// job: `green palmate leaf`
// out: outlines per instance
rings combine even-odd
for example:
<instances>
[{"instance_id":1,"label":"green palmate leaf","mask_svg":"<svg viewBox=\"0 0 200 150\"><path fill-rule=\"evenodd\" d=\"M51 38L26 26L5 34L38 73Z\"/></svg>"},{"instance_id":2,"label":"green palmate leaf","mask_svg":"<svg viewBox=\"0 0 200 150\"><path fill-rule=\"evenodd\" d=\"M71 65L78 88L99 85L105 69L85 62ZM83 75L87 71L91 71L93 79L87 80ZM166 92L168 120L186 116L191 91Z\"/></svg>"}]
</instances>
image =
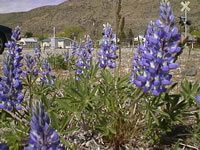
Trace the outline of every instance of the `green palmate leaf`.
<instances>
[{"instance_id":1,"label":"green palmate leaf","mask_svg":"<svg viewBox=\"0 0 200 150\"><path fill-rule=\"evenodd\" d=\"M71 107L67 106L69 105L68 97L64 97L57 99L58 106L57 107L58 111L60 109L69 110L67 109Z\"/></svg>"},{"instance_id":2,"label":"green palmate leaf","mask_svg":"<svg viewBox=\"0 0 200 150\"><path fill-rule=\"evenodd\" d=\"M117 130L111 127L108 128L109 130L112 134L116 134L117 132L115 131Z\"/></svg>"},{"instance_id":3,"label":"green palmate leaf","mask_svg":"<svg viewBox=\"0 0 200 150\"><path fill-rule=\"evenodd\" d=\"M65 117L62 121L60 126L62 126L59 128L59 132L62 132L67 126L72 118L72 116L65 116Z\"/></svg>"},{"instance_id":4,"label":"green palmate leaf","mask_svg":"<svg viewBox=\"0 0 200 150\"><path fill-rule=\"evenodd\" d=\"M181 83L182 90L181 88L181 93L186 101L188 102L189 106L195 105L195 99L196 93L197 95L200 90L200 87L198 83L197 82L195 83L194 84L186 80Z\"/></svg>"},{"instance_id":5,"label":"green palmate leaf","mask_svg":"<svg viewBox=\"0 0 200 150\"><path fill-rule=\"evenodd\" d=\"M167 117L170 118L170 115L168 113L157 109L156 111L162 115Z\"/></svg>"},{"instance_id":6,"label":"green palmate leaf","mask_svg":"<svg viewBox=\"0 0 200 150\"><path fill-rule=\"evenodd\" d=\"M72 88L71 90L73 95L74 93L75 95L81 97L79 98L84 98L83 94L84 96L85 94L86 93L81 93L82 90L79 86L79 89L76 89ZM81 85L80 84L80 86L81 86ZM83 90L83 92L84 92L84 91Z\"/></svg>"},{"instance_id":7,"label":"green palmate leaf","mask_svg":"<svg viewBox=\"0 0 200 150\"><path fill-rule=\"evenodd\" d=\"M5 132L3 135L4 139L5 137L6 142L8 145L10 149L16 150L20 150L23 146L25 143L27 139L27 136L29 129L30 128L21 124L15 124L15 127L13 127L13 125L8 125L7 123L7 127L9 126L9 131Z\"/></svg>"},{"instance_id":8,"label":"green palmate leaf","mask_svg":"<svg viewBox=\"0 0 200 150\"><path fill-rule=\"evenodd\" d=\"M150 113L154 120L157 125L159 126L159 121L156 117L152 111L150 111Z\"/></svg>"},{"instance_id":9,"label":"green palmate leaf","mask_svg":"<svg viewBox=\"0 0 200 150\"><path fill-rule=\"evenodd\" d=\"M92 77L96 75L99 69L99 67L98 69L99 63L98 63L94 66L93 64L92 66L91 75Z\"/></svg>"},{"instance_id":10,"label":"green palmate leaf","mask_svg":"<svg viewBox=\"0 0 200 150\"><path fill-rule=\"evenodd\" d=\"M121 84L127 83L126 84L129 82L129 78L130 74L126 74L126 75L119 79L118 84L119 87Z\"/></svg>"},{"instance_id":11,"label":"green palmate leaf","mask_svg":"<svg viewBox=\"0 0 200 150\"><path fill-rule=\"evenodd\" d=\"M51 120L51 123L54 128L59 129L60 128L59 123L59 115L52 110L53 111L49 112Z\"/></svg>"},{"instance_id":12,"label":"green palmate leaf","mask_svg":"<svg viewBox=\"0 0 200 150\"><path fill-rule=\"evenodd\" d=\"M187 102L186 104L184 100L176 104L173 108L175 110L183 110L183 109L187 104Z\"/></svg>"},{"instance_id":13,"label":"green palmate leaf","mask_svg":"<svg viewBox=\"0 0 200 150\"><path fill-rule=\"evenodd\" d=\"M95 97L95 95L97 92L99 88L98 84L97 86L94 87L91 92L90 95L91 99L94 95Z\"/></svg>"}]
</instances>

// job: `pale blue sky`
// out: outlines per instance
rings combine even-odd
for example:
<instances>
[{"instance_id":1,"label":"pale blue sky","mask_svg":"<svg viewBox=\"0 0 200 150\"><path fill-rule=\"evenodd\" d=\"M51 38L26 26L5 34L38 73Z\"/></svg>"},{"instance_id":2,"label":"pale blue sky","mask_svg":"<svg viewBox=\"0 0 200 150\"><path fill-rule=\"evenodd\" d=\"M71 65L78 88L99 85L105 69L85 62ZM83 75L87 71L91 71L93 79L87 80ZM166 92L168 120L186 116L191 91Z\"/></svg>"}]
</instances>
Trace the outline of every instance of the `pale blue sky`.
<instances>
[{"instance_id":1,"label":"pale blue sky","mask_svg":"<svg viewBox=\"0 0 200 150\"><path fill-rule=\"evenodd\" d=\"M19 12L31 10L31 9L47 5L56 5L61 3L67 0L0 0L0 11L1 15L2 13Z\"/></svg>"}]
</instances>

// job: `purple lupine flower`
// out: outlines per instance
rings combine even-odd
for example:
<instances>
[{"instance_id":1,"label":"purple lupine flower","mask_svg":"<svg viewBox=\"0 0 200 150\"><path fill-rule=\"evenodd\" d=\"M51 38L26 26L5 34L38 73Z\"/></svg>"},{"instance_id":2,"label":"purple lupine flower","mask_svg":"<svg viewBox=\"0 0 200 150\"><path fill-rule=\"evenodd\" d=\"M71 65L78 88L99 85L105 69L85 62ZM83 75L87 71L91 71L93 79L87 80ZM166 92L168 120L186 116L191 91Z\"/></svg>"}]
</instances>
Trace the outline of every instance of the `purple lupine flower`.
<instances>
[{"instance_id":1,"label":"purple lupine flower","mask_svg":"<svg viewBox=\"0 0 200 150\"><path fill-rule=\"evenodd\" d=\"M19 41L21 39L20 32L21 34L20 29L19 27L18 27L17 26L11 36L11 39L14 41Z\"/></svg>"},{"instance_id":2,"label":"purple lupine flower","mask_svg":"<svg viewBox=\"0 0 200 150\"><path fill-rule=\"evenodd\" d=\"M26 76L31 73L35 76L39 75L38 74L38 69L36 65L36 61L35 60L31 55L27 54L24 59L26 64L26 71L23 72L23 75Z\"/></svg>"},{"instance_id":3,"label":"purple lupine flower","mask_svg":"<svg viewBox=\"0 0 200 150\"><path fill-rule=\"evenodd\" d=\"M77 44L74 40L72 43L72 55L73 57L76 53L77 48Z\"/></svg>"},{"instance_id":4,"label":"purple lupine flower","mask_svg":"<svg viewBox=\"0 0 200 150\"><path fill-rule=\"evenodd\" d=\"M175 55L181 51L181 49L178 45L179 43L180 35L177 28L174 23L174 16L170 7L170 3L168 1L164 1L160 3L160 15L159 19L155 20L156 21L150 23L148 26L145 37L145 43L137 47L137 54L134 58L132 65L133 74L132 74L130 82L135 84L137 86L143 88L144 92L152 91L153 96L157 96L166 91L165 86L170 85L172 76L169 71L178 67L178 66L175 62Z\"/></svg>"},{"instance_id":5,"label":"purple lupine flower","mask_svg":"<svg viewBox=\"0 0 200 150\"><path fill-rule=\"evenodd\" d=\"M58 150L60 141L59 140L59 136L57 132L52 128L50 128L50 120L47 114L44 110L44 106L42 105L41 101L37 101L33 108L32 109L32 114L33 112L32 118L30 124L31 128L30 132L30 136L27 142L28 146L23 149L25 150Z\"/></svg>"},{"instance_id":6,"label":"purple lupine flower","mask_svg":"<svg viewBox=\"0 0 200 150\"><path fill-rule=\"evenodd\" d=\"M99 53L99 67L102 68L106 68L108 66L110 68L114 68L116 67L115 60L119 57L116 55L116 51L118 48L115 43L115 38L117 37L113 34L111 25L108 22L105 26L104 24L104 33L103 33L104 35L102 40L100 44L102 47L101 51Z\"/></svg>"},{"instance_id":7,"label":"purple lupine flower","mask_svg":"<svg viewBox=\"0 0 200 150\"><path fill-rule=\"evenodd\" d=\"M92 51L95 49L91 46L93 46L93 43L90 37L88 36L87 35L86 42L83 44L82 42L79 46L76 53L78 57L76 63L76 65L80 68L76 70L77 74L80 75L78 74L83 74L85 70L89 71L90 70L92 55Z\"/></svg>"},{"instance_id":8,"label":"purple lupine flower","mask_svg":"<svg viewBox=\"0 0 200 150\"><path fill-rule=\"evenodd\" d=\"M4 54L2 71L4 76L2 78L1 76L0 85L0 109L6 109L11 110L12 108L21 109L21 108L20 104L24 97L24 95L22 92L23 86L22 88L22 83L20 78L22 73L22 69L21 68L23 64L22 65L21 61L23 58L21 55L22 49L23 48L16 45L16 41L20 39L20 30L18 26L14 31L11 38L12 38L13 41L8 41L10 42L6 43L6 47L8 48L7 52Z\"/></svg>"},{"instance_id":9,"label":"purple lupine flower","mask_svg":"<svg viewBox=\"0 0 200 150\"><path fill-rule=\"evenodd\" d=\"M0 150L9 150L9 149L8 145L4 143L0 143Z\"/></svg>"},{"instance_id":10,"label":"purple lupine flower","mask_svg":"<svg viewBox=\"0 0 200 150\"><path fill-rule=\"evenodd\" d=\"M34 51L34 55L36 59L40 60L41 54L41 50L39 46L35 48Z\"/></svg>"},{"instance_id":11,"label":"purple lupine flower","mask_svg":"<svg viewBox=\"0 0 200 150\"><path fill-rule=\"evenodd\" d=\"M197 102L200 103L200 94L197 94L196 97L195 97Z\"/></svg>"},{"instance_id":12,"label":"purple lupine flower","mask_svg":"<svg viewBox=\"0 0 200 150\"><path fill-rule=\"evenodd\" d=\"M42 77L40 78L41 82L39 83L49 85L54 85L54 82L55 76L52 71L52 69L47 59L44 59L42 65L42 69L41 73Z\"/></svg>"}]
</instances>

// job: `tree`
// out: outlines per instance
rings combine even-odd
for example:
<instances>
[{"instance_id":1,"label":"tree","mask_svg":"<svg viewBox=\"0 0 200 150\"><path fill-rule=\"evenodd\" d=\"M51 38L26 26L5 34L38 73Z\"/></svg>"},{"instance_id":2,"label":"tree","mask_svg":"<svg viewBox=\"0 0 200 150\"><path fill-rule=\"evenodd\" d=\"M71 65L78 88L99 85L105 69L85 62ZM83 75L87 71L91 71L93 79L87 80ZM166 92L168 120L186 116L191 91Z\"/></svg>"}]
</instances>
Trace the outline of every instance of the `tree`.
<instances>
[{"instance_id":1,"label":"tree","mask_svg":"<svg viewBox=\"0 0 200 150\"><path fill-rule=\"evenodd\" d=\"M78 39L82 37L84 32L84 30L79 26L70 26L66 27L62 33L58 34L59 37L67 37L71 39L75 39L74 38Z\"/></svg>"},{"instance_id":2,"label":"tree","mask_svg":"<svg viewBox=\"0 0 200 150\"><path fill-rule=\"evenodd\" d=\"M117 2L116 0L117 4L116 17L116 37L117 39L119 35L119 31L121 16L120 11L121 13L121 4L122 0L117 0Z\"/></svg>"},{"instance_id":3,"label":"tree","mask_svg":"<svg viewBox=\"0 0 200 150\"><path fill-rule=\"evenodd\" d=\"M24 36L26 38L28 38L33 37L33 33L31 32L26 32Z\"/></svg>"},{"instance_id":4,"label":"tree","mask_svg":"<svg viewBox=\"0 0 200 150\"><path fill-rule=\"evenodd\" d=\"M120 15L121 12L122 0L117 0L116 3L117 3L116 18L116 42L117 40L120 35L120 31L119 31L121 19L121 13ZM119 46L119 71L121 67L121 49ZM120 45L121 40L119 43ZM125 24L125 19L124 22Z\"/></svg>"},{"instance_id":5,"label":"tree","mask_svg":"<svg viewBox=\"0 0 200 150\"><path fill-rule=\"evenodd\" d=\"M120 41L121 42L122 42L126 41L126 35L124 31L125 23L125 17L123 17L122 20L120 27L119 37Z\"/></svg>"},{"instance_id":6,"label":"tree","mask_svg":"<svg viewBox=\"0 0 200 150\"><path fill-rule=\"evenodd\" d=\"M43 35L38 35L38 41L41 41L47 38L47 36Z\"/></svg>"}]
</instances>

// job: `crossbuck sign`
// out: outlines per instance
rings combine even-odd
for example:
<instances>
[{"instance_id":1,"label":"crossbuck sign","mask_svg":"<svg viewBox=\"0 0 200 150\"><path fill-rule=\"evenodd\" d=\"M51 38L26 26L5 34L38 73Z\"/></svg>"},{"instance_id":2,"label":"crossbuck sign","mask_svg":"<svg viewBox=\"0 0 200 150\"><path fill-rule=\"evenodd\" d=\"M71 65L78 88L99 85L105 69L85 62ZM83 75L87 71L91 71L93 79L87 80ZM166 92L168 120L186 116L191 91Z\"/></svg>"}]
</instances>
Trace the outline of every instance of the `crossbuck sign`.
<instances>
[{"instance_id":1,"label":"crossbuck sign","mask_svg":"<svg viewBox=\"0 0 200 150\"><path fill-rule=\"evenodd\" d=\"M180 10L183 12L184 10L189 11L190 11L189 5L190 3L190 1L184 1L186 2L181 2L181 5L184 7Z\"/></svg>"},{"instance_id":2,"label":"crossbuck sign","mask_svg":"<svg viewBox=\"0 0 200 150\"><path fill-rule=\"evenodd\" d=\"M185 14L185 19L184 23L185 29L185 37L187 37L187 22L186 24L187 20L187 12L190 11L189 5L190 3L190 1L184 1L186 2L181 2L182 7L183 6L181 10L183 12L184 10Z\"/></svg>"}]
</instances>

